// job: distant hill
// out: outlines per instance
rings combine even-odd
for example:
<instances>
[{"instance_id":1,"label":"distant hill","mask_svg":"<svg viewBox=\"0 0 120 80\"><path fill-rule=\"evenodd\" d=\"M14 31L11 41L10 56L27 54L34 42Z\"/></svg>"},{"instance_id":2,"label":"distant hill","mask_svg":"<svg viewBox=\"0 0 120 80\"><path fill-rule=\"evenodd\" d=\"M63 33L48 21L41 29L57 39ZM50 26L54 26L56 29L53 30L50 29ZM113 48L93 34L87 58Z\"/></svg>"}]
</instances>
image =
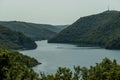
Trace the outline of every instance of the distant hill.
<instances>
[{"instance_id":1,"label":"distant hill","mask_svg":"<svg viewBox=\"0 0 120 80\"><path fill-rule=\"evenodd\" d=\"M89 16L83 17L79 19L74 23L67 28L60 32L59 34L54 37L48 40L50 41L47 42L60 43L76 43L80 44L82 43L91 45L98 46L110 49L120 49L120 12L118 11L107 11L97 14Z\"/></svg>"},{"instance_id":2,"label":"distant hill","mask_svg":"<svg viewBox=\"0 0 120 80\"><path fill-rule=\"evenodd\" d=\"M63 29L66 27L62 26L64 27L61 26L61 28L56 26L44 24L39 24L31 23L16 21L7 21L9 22L5 21L1 21L0 24L1 25L2 25L11 29L14 30L24 33L26 36L30 37L35 40L41 40L48 39L54 36L58 33Z\"/></svg>"},{"instance_id":3,"label":"distant hill","mask_svg":"<svg viewBox=\"0 0 120 80\"><path fill-rule=\"evenodd\" d=\"M52 26L44 26L44 28L46 28L57 33L58 33L64 29L68 27L68 25L54 25Z\"/></svg>"},{"instance_id":4,"label":"distant hill","mask_svg":"<svg viewBox=\"0 0 120 80\"><path fill-rule=\"evenodd\" d=\"M42 29L46 29L52 31L56 33L58 33L64 29L68 27L68 25L55 25L43 24L39 24L31 23L27 23L34 27L41 29L42 27Z\"/></svg>"},{"instance_id":5,"label":"distant hill","mask_svg":"<svg viewBox=\"0 0 120 80\"><path fill-rule=\"evenodd\" d=\"M27 37L23 34L22 33L11 30L8 28L4 27L0 25L0 46L11 49L33 49L37 47L37 45L35 43L31 38Z\"/></svg>"}]
</instances>

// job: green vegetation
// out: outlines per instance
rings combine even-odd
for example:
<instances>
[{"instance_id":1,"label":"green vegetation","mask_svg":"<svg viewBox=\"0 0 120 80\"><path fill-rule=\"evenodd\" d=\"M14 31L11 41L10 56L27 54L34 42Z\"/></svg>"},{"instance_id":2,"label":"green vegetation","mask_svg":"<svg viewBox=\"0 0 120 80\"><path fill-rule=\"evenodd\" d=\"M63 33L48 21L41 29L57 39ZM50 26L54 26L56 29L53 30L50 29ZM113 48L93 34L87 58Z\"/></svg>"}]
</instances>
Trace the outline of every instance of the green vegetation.
<instances>
[{"instance_id":1,"label":"green vegetation","mask_svg":"<svg viewBox=\"0 0 120 80\"><path fill-rule=\"evenodd\" d=\"M117 64L116 60L114 60L112 61L107 58L103 59L103 61L99 63L95 63L97 64L94 66L90 66L90 68L82 67L78 66L74 66L74 71L69 69L69 68L64 67L64 68L59 67L55 74L49 74L47 75L43 73L40 73L40 76L33 71L32 68L34 66L38 64L39 64L39 62L33 58L28 57L28 56L23 55L17 52L8 50L3 48L0 48L0 80L120 80L120 65L118 64Z\"/></svg>"},{"instance_id":2,"label":"green vegetation","mask_svg":"<svg viewBox=\"0 0 120 80\"><path fill-rule=\"evenodd\" d=\"M65 28L66 28L67 25L56 26L44 24L37 24L24 22L16 21L11 21L7 22L3 21L3 23L1 20L0 25L2 25L16 31L21 32L27 36L33 39L34 40L43 40L48 39L52 37Z\"/></svg>"},{"instance_id":3,"label":"green vegetation","mask_svg":"<svg viewBox=\"0 0 120 80\"><path fill-rule=\"evenodd\" d=\"M27 56L25 56L17 52L11 51L0 47L0 80L39 80L39 78L37 74L32 70L32 67L38 64L39 64L38 61L33 58L31 58Z\"/></svg>"},{"instance_id":4,"label":"green vegetation","mask_svg":"<svg viewBox=\"0 0 120 80\"><path fill-rule=\"evenodd\" d=\"M96 64L95 66L91 66L89 69L85 67L82 68L78 67L80 66L74 67L74 72L68 68L59 68L55 74L46 75L43 73L41 73L41 80L120 80L120 65L117 64L116 60L114 60L112 61L107 58L106 58L100 63L96 63Z\"/></svg>"},{"instance_id":5,"label":"green vegetation","mask_svg":"<svg viewBox=\"0 0 120 80\"><path fill-rule=\"evenodd\" d=\"M34 49L38 46L36 44L31 38L27 37L21 33L19 32L13 31L7 28L0 25L0 46L10 49Z\"/></svg>"},{"instance_id":6,"label":"green vegetation","mask_svg":"<svg viewBox=\"0 0 120 80\"><path fill-rule=\"evenodd\" d=\"M79 44L81 43L90 45L94 46L98 46L103 47L109 49L120 49L120 12L118 11L106 11L102 13L89 16L83 17L79 19L74 23L67 28L62 31L57 35L48 41L48 42L61 43L75 43Z\"/></svg>"}]
</instances>

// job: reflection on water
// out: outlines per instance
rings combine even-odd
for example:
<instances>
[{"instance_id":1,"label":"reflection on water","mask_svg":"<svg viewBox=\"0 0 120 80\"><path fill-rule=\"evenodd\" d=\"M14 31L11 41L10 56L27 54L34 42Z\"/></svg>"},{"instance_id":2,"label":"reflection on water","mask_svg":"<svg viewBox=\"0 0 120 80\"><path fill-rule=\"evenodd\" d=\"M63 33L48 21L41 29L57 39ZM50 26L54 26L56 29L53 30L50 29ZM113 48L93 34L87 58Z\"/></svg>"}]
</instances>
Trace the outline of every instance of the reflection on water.
<instances>
[{"instance_id":1,"label":"reflection on water","mask_svg":"<svg viewBox=\"0 0 120 80\"><path fill-rule=\"evenodd\" d=\"M80 65L81 67L86 66L84 67L89 67L91 65L95 65L96 62L100 62L103 58L107 57L111 59L116 59L120 64L120 50L108 50L96 47L77 47L76 45L66 44L47 43L47 41L45 40L43 41L38 41L36 42L38 46L38 48L34 50L30 50L20 51L22 53L26 55L27 55L31 56L35 58L39 61L43 63L42 64L38 66L37 66L34 68L38 73L42 71L43 72L49 73L53 73L58 67L66 67L73 68L74 65Z\"/></svg>"}]
</instances>

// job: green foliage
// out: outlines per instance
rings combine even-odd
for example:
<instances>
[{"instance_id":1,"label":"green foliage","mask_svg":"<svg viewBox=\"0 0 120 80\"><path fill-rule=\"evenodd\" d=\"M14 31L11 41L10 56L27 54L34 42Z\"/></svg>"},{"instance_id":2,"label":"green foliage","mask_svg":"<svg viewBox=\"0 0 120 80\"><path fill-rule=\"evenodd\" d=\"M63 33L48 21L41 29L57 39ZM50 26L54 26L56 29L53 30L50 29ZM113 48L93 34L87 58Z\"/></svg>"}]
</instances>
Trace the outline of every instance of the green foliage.
<instances>
[{"instance_id":1,"label":"green foliage","mask_svg":"<svg viewBox=\"0 0 120 80\"><path fill-rule=\"evenodd\" d=\"M0 25L0 45L3 47L11 49L33 49L37 47L37 46L33 40L30 39L32 38L27 37L21 33L19 32L13 31L7 28Z\"/></svg>"},{"instance_id":2,"label":"green foliage","mask_svg":"<svg viewBox=\"0 0 120 80\"><path fill-rule=\"evenodd\" d=\"M120 80L120 65L117 64L116 60L114 60L112 61L107 58L106 58L100 63L96 63L96 64L95 66L91 66L89 69L85 67L81 68L78 66L79 67L74 67L74 72L72 71L68 68L58 68L57 72L54 74L46 75L43 73L41 73L41 80Z\"/></svg>"},{"instance_id":3,"label":"green foliage","mask_svg":"<svg viewBox=\"0 0 120 80\"><path fill-rule=\"evenodd\" d=\"M120 65L117 64L115 60L112 61L107 58L103 59L104 60L100 63L96 63L96 66L92 67L94 66L91 66L90 69L88 69L87 74L84 76L82 77L86 80L120 80ZM84 71L83 73L85 73Z\"/></svg>"},{"instance_id":4,"label":"green foliage","mask_svg":"<svg viewBox=\"0 0 120 80\"><path fill-rule=\"evenodd\" d=\"M120 12L118 11L106 11L104 12L99 14L83 17L79 19L74 23L67 28L62 31L57 35L48 41L51 42L68 43L75 43L79 44L82 43L86 45L87 46L89 46L90 45L103 47L109 49L120 49ZM78 45L81 46L83 45Z\"/></svg>"},{"instance_id":5,"label":"green foliage","mask_svg":"<svg viewBox=\"0 0 120 80\"><path fill-rule=\"evenodd\" d=\"M74 73L68 68L64 67L64 68L59 67L56 73L54 74L46 75L43 73L40 74L41 78L41 80L77 80L81 77L81 73L80 70L81 72L79 65L78 67L74 67Z\"/></svg>"},{"instance_id":6,"label":"green foliage","mask_svg":"<svg viewBox=\"0 0 120 80\"><path fill-rule=\"evenodd\" d=\"M7 22L3 21L4 22L0 22L0 25L2 25L16 31L24 33L25 35L33 39L34 40L41 40L48 39L54 36L55 35L57 35L55 34L59 32L63 29L66 28L67 25L63 26L62 25L60 26L56 26L44 24L37 24L25 22L15 21L11 21Z\"/></svg>"},{"instance_id":7,"label":"green foliage","mask_svg":"<svg viewBox=\"0 0 120 80\"><path fill-rule=\"evenodd\" d=\"M110 59L106 58L104 58L102 62L98 63L97 62L95 66L91 66L90 68L82 67L82 68L79 66L74 66L74 71L69 69L69 68L64 67L64 68L59 67L57 71L53 74L49 74L47 75L43 73L40 73L40 76L34 72L31 68L36 65L39 64L34 58L31 58L27 56L25 56L17 52L12 51L2 48L0 48L0 80L120 80L120 65L118 64L117 64L116 60L111 61Z\"/></svg>"},{"instance_id":8,"label":"green foliage","mask_svg":"<svg viewBox=\"0 0 120 80\"><path fill-rule=\"evenodd\" d=\"M37 60L36 60L33 58L31 58L27 56L25 56L17 52L15 52L2 48L0 48L0 80L39 80L39 79L38 75L30 68L38 64Z\"/></svg>"}]
</instances>

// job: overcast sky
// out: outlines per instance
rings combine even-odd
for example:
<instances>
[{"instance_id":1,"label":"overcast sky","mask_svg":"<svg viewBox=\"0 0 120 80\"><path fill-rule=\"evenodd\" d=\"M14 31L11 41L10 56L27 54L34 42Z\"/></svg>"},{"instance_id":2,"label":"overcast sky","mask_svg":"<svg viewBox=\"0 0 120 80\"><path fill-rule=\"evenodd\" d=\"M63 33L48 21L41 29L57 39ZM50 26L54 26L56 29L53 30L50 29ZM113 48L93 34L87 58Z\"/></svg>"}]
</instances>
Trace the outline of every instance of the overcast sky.
<instances>
[{"instance_id":1,"label":"overcast sky","mask_svg":"<svg viewBox=\"0 0 120 80\"><path fill-rule=\"evenodd\" d=\"M108 10L107 9L109 5L111 10L116 10L120 11L120 0L0 0L0 21L9 21L13 20L31 22L37 23L56 24L71 24L75 21L81 17L85 16L102 12L106 10Z\"/></svg>"}]
</instances>

